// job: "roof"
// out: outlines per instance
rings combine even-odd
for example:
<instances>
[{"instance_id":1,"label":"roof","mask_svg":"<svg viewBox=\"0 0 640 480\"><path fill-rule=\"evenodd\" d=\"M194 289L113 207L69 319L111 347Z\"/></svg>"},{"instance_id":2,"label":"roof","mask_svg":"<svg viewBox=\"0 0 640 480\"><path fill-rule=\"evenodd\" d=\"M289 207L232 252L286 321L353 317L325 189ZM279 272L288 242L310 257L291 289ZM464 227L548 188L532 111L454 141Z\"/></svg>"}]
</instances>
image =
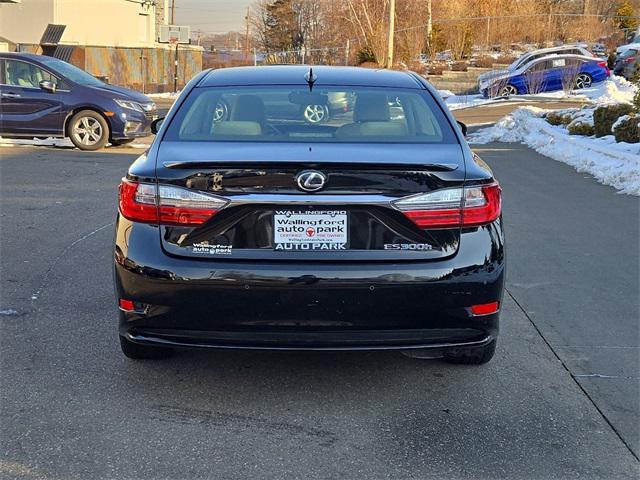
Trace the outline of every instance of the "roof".
<instances>
[{"instance_id":1,"label":"roof","mask_svg":"<svg viewBox=\"0 0 640 480\"><path fill-rule=\"evenodd\" d=\"M202 79L198 86L232 86L255 85L308 85L305 76L311 67L316 78L314 86L340 85L424 89L423 84L413 75L407 72L382 69L373 69L353 67L345 67L298 65L271 65L273 66L238 67L213 70Z\"/></svg>"},{"instance_id":2,"label":"roof","mask_svg":"<svg viewBox=\"0 0 640 480\"><path fill-rule=\"evenodd\" d=\"M17 59L29 61L42 64L42 58L44 55L28 53L24 52L0 52L0 58L10 59Z\"/></svg>"}]
</instances>

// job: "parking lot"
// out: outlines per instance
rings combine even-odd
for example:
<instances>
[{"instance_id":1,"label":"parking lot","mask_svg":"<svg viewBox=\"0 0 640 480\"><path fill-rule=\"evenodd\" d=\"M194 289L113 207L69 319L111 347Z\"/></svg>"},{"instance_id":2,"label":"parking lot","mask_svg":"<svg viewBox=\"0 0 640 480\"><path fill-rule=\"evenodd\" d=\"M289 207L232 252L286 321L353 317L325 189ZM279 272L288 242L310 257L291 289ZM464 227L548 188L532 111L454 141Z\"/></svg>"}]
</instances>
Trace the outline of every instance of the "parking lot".
<instances>
[{"instance_id":1,"label":"parking lot","mask_svg":"<svg viewBox=\"0 0 640 480\"><path fill-rule=\"evenodd\" d=\"M453 478L638 478L638 249L639 211L637 198L618 194L568 167L514 144L490 144L476 150L491 165L504 190L504 214L509 246L507 291L502 315L502 331L496 358L484 367L469 367L409 359L398 353L293 353L187 351L161 362L136 362L123 358L118 345L111 268L111 247L118 181L141 150L121 148L88 153L70 149L42 147L7 147L0 149L1 199L1 278L1 435L0 477L5 478Z\"/></svg>"}]
</instances>

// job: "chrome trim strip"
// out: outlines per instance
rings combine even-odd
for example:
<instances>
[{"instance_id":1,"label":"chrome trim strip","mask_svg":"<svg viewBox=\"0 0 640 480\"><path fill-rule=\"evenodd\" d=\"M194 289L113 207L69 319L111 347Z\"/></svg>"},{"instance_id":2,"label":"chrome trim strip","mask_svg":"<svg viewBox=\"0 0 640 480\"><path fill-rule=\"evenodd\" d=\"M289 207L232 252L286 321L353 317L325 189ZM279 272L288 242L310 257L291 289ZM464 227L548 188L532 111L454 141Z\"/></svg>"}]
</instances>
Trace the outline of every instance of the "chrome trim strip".
<instances>
[{"instance_id":1,"label":"chrome trim strip","mask_svg":"<svg viewBox=\"0 0 640 480\"><path fill-rule=\"evenodd\" d=\"M351 205L355 204L376 205L381 205L388 206L391 202L398 198L384 195L351 195L347 194L341 195L306 194L243 194L241 195L225 196L230 202L227 206L236 206L248 204L267 204L290 205Z\"/></svg>"}]
</instances>

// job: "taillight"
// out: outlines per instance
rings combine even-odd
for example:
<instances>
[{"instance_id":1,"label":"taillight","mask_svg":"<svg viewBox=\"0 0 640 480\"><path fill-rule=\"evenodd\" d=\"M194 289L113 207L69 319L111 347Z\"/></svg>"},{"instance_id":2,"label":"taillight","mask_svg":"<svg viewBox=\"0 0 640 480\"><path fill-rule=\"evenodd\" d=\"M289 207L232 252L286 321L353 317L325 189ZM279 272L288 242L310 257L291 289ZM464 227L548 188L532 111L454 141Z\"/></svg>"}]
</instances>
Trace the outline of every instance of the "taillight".
<instances>
[{"instance_id":1,"label":"taillight","mask_svg":"<svg viewBox=\"0 0 640 480\"><path fill-rule=\"evenodd\" d=\"M609 76L610 76L610 70L606 61L600 61L602 62L598 62L597 65L605 69L606 71L606 75Z\"/></svg>"},{"instance_id":2,"label":"taillight","mask_svg":"<svg viewBox=\"0 0 640 480\"><path fill-rule=\"evenodd\" d=\"M119 196L119 211L125 217L136 222L182 226L195 226L200 225L207 221L229 202L225 199L212 195L175 186L133 182L123 179L120 185Z\"/></svg>"},{"instance_id":3,"label":"taillight","mask_svg":"<svg viewBox=\"0 0 640 480\"><path fill-rule=\"evenodd\" d=\"M497 182L486 185L474 186L437 190L433 192L411 196L396 201L392 204L420 228L444 228L477 226L493 222L501 215L501 190Z\"/></svg>"},{"instance_id":4,"label":"taillight","mask_svg":"<svg viewBox=\"0 0 640 480\"><path fill-rule=\"evenodd\" d=\"M636 59L636 57L628 57L624 60L624 64L625 63L629 64L634 62Z\"/></svg>"}]
</instances>

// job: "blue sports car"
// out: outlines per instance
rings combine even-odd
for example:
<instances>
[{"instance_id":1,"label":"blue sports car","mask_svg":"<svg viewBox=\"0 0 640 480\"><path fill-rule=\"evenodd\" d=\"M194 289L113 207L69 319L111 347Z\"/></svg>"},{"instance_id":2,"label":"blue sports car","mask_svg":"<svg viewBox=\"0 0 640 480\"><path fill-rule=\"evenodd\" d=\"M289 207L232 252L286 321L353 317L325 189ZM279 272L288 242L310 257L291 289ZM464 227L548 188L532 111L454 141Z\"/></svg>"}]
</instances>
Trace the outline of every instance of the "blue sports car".
<instances>
[{"instance_id":1,"label":"blue sports car","mask_svg":"<svg viewBox=\"0 0 640 480\"><path fill-rule=\"evenodd\" d=\"M513 71L503 71L482 80L480 84L481 94L485 97L507 97L513 95L531 94L555 91L570 88L580 89L589 87L593 84L606 80L610 74L606 61L597 58L578 55L555 55L541 58Z\"/></svg>"}]
</instances>

